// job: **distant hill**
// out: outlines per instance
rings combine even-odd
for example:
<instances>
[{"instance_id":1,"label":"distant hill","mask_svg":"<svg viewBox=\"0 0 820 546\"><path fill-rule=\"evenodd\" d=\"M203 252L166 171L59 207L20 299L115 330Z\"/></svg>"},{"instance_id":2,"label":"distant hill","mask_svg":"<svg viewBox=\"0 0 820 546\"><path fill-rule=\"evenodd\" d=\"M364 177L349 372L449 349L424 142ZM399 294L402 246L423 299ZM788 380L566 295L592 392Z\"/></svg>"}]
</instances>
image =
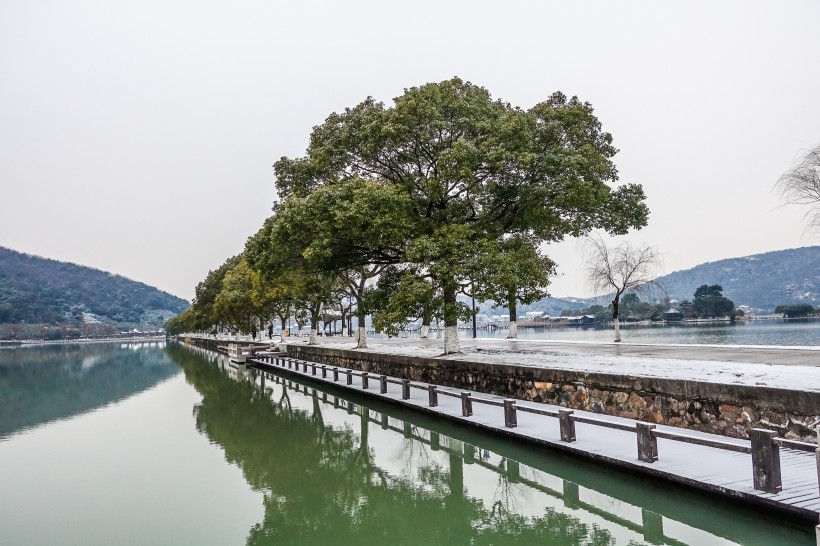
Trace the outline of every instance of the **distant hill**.
<instances>
[{"instance_id":1,"label":"distant hill","mask_svg":"<svg viewBox=\"0 0 820 546\"><path fill-rule=\"evenodd\" d=\"M724 290L723 294L737 305L745 305L769 313L779 304L807 303L816 306L820 305L820 246L801 248L777 251L701 264L693 268L668 274L658 279L668 290L670 298L679 300L692 299L696 288L704 284L721 284Z\"/></svg>"},{"instance_id":2,"label":"distant hill","mask_svg":"<svg viewBox=\"0 0 820 546\"><path fill-rule=\"evenodd\" d=\"M166 320L189 307L187 301L139 282L92 268L24 254L0 246L0 324L94 324L143 329L161 327Z\"/></svg>"}]
</instances>

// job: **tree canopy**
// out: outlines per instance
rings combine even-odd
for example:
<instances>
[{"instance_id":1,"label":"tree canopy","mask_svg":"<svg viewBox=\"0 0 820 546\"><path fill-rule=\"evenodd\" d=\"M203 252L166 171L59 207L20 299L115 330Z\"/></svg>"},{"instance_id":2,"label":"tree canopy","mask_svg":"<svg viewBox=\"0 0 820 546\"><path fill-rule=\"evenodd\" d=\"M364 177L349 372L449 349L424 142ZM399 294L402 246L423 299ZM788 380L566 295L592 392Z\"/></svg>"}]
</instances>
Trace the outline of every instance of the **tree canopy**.
<instances>
[{"instance_id":1,"label":"tree canopy","mask_svg":"<svg viewBox=\"0 0 820 546\"><path fill-rule=\"evenodd\" d=\"M299 293L302 305L321 300L327 305L340 299L307 293L320 288L305 279L337 280L356 302L360 330L364 327L364 313L380 311L385 324L399 324L414 313L427 323L439 311L445 326L445 353L458 352L457 323L462 310L456 295L468 287L511 307L543 296L555 264L541 252L541 245L601 229L616 235L646 225L648 214L641 185L619 184L611 135L603 130L590 104L557 92L527 111L491 97L487 89L457 78L407 89L388 106L371 98L330 116L312 131L304 157L282 157L274 166L278 198L273 215L247 243L244 255L249 267L269 284L290 286ZM390 276L401 284L381 291L382 299L369 299L369 287L389 266L413 272L413 277ZM216 274L198 296L207 312L211 285L219 284ZM382 310L372 307L381 300ZM310 314L318 317L315 304Z\"/></svg>"},{"instance_id":2,"label":"tree canopy","mask_svg":"<svg viewBox=\"0 0 820 546\"><path fill-rule=\"evenodd\" d=\"M533 244L560 240L567 235L581 236L598 227L617 234L646 225L648 213L640 185L609 186L617 181L617 171L611 160L616 151L589 104L557 92L527 111L493 99L485 88L455 79L409 88L388 107L370 98L341 113L331 114L322 125L314 128L305 157L280 159L275 166L278 193L284 198L280 210L286 211L290 200L304 199L355 179L368 180L374 187L391 188L405 204L381 211L387 231L404 241L389 258L394 263L415 263L441 287L444 304L445 353L459 350L455 334L457 314L456 292L470 281L465 275L481 247L517 234L529 236ZM347 200L337 198L322 215L332 221ZM366 253L344 252L350 260L367 259ZM338 234L324 248L333 248ZM335 223L333 234L345 227Z\"/></svg>"}]
</instances>

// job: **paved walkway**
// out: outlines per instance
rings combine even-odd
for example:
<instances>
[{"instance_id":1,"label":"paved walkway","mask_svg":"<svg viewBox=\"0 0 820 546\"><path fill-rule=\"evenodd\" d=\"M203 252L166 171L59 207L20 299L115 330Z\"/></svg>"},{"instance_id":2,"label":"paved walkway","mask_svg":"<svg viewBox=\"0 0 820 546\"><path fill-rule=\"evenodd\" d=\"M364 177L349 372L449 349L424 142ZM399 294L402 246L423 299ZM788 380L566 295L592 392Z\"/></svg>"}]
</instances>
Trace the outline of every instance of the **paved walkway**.
<instances>
[{"instance_id":1,"label":"paved walkway","mask_svg":"<svg viewBox=\"0 0 820 546\"><path fill-rule=\"evenodd\" d=\"M477 352L489 350L511 352L537 352L549 354L617 356L734 362L791 365L820 366L820 347L729 346L717 345L671 345L620 343L579 342L536 340L510 340L494 338L461 338L460 343L463 352ZM393 338L372 340L379 344L406 346L437 347L444 345L442 339L410 339ZM320 342L333 342L342 339L338 337L320 338Z\"/></svg>"}]
</instances>

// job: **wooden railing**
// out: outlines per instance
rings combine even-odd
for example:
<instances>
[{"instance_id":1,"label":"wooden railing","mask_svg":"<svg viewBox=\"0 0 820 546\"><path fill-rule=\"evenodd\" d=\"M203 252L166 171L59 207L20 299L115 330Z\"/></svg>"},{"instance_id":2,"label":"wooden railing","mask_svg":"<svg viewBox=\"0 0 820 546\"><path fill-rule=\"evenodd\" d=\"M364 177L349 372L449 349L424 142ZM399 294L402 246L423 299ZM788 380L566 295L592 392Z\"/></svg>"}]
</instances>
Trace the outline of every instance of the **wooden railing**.
<instances>
[{"instance_id":1,"label":"wooden railing","mask_svg":"<svg viewBox=\"0 0 820 546\"><path fill-rule=\"evenodd\" d=\"M518 425L517 411L558 418L561 442L572 443L576 441L576 423L581 423L635 433L638 459L645 463L655 463L658 459L657 439L664 439L752 455L753 477L754 488L768 493L779 493L782 489L782 482L780 462L780 447L816 453L818 464L818 479L820 483L820 447L813 444L778 438L776 432L763 429L753 429L749 431L751 445L712 438L691 435L668 430L658 430L654 424L638 422L628 424L588 415L579 415L570 409L560 408L555 410L519 404L515 399L496 399L478 396L473 391L458 391L432 384L416 383L408 380L294 359L280 354L260 353L253 357L258 362L299 371L300 365L304 374L311 368L311 375L316 376L319 371L325 380L331 372L335 383L343 376L345 385L353 385L353 376L361 378L362 389L369 390L371 378L378 382L381 395L388 393L388 384L400 385L402 400L409 400L411 388L428 392L428 407L437 407L439 395L460 398L462 414L466 418L473 415L473 404L481 404L503 408L504 426L509 429Z\"/></svg>"}]
</instances>

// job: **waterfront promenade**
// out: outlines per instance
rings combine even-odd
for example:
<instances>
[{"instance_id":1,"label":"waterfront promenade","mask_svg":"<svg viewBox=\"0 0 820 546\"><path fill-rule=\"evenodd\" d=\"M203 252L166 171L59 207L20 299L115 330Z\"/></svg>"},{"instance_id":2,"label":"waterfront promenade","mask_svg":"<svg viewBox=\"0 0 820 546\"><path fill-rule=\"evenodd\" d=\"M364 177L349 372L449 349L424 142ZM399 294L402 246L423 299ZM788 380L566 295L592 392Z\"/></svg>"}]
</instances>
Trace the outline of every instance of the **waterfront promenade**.
<instances>
[{"instance_id":1,"label":"waterfront promenade","mask_svg":"<svg viewBox=\"0 0 820 546\"><path fill-rule=\"evenodd\" d=\"M354 390L506 436L517 441L553 448L748 502L817 522L820 510L817 457L811 445L769 438L778 447L777 473L783 491L762 491L753 471L754 448L749 440L730 438L658 424L647 424L626 418L476 392L388 375L295 359L261 355L254 364L267 373L292 374ZM602 367L618 372L714 381L747 385L769 384L782 389L820 391L820 369L815 362L820 353L812 348L673 346L490 339L462 340L462 354L441 357L441 340L393 339L368 340L369 349L352 351L378 356L400 355L445 361L481 362L490 364L562 367L580 369ZM356 346L350 338L321 338L320 347L350 351ZM307 345L306 340L290 337L289 342L278 346L283 349Z\"/></svg>"},{"instance_id":2,"label":"waterfront promenade","mask_svg":"<svg viewBox=\"0 0 820 546\"><path fill-rule=\"evenodd\" d=\"M778 482L782 482L782 491L762 491L752 464L755 448L748 440L721 438L695 431L682 431L673 427L638 424L632 420L580 411L570 411L556 406L506 399L500 397L374 374L274 355L259 355L252 364L265 374L283 374L354 390L383 400L408 406L440 417L504 435L513 440L557 449L715 493L739 499L816 522L820 513L820 489L814 453L781 445L778 461Z\"/></svg>"},{"instance_id":3,"label":"waterfront promenade","mask_svg":"<svg viewBox=\"0 0 820 546\"><path fill-rule=\"evenodd\" d=\"M254 358L252 365L260 370L270 380L273 373L300 377L319 383L329 383L386 401L403 405L450 420L506 436L512 440L556 449L732 498L817 522L820 515L820 490L815 453L785 445L778 448L776 490L767 481L771 476L760 479L759 472L767 465L753 462L762 452L747 440L721 438L695 431L682 431L673 427L637 423L633 420L516 400L382 375L315 363L274 354L263 354Z\"/></svg>"},{"instance_id":4,"label":"waterfront promenade","mask_svg":"<svg viewBox=\"0 0 820 546\"><path fill-rule=\"evenodd\" d=\"M487 354L507 354L509 358L515 358L515 354L530 353L541 353L549 355L617 356L662 359L699 360L708 361L811 366L820 367L820 347L758 346L703 345L682 344L672 345L631 343L627 342L615 343L555 341L528 339L514 340L495 338L461 338L460 344L465 356L483 352ZM368 340L368 344L374 349L381 347L405 347L409 354L415 347L434 352L443 345L440 339L393 338ZM339 337L329 337L318 340L323 344L342 345ZM297 342L298 338L293 338L293 342Z\"/></svg>"}]
</instances>

